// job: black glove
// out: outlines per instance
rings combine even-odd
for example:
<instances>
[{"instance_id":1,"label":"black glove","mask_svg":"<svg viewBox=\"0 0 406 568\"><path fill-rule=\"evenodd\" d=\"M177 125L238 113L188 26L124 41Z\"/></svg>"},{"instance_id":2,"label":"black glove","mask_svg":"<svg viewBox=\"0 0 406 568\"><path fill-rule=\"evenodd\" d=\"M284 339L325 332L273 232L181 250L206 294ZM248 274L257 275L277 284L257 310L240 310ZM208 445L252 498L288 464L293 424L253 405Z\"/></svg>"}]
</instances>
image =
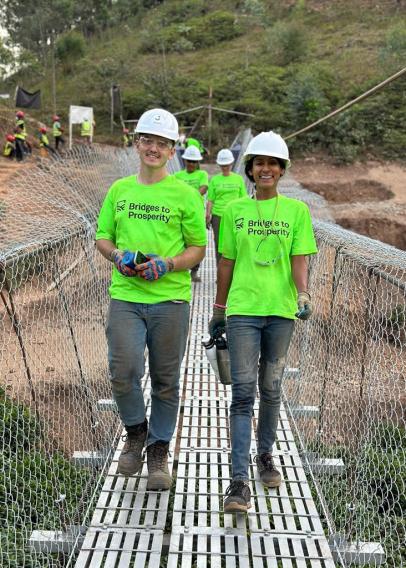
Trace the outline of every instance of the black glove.
<instances>
[{"instance_id":1,"label":"black glove","mask_svg":"<svg viewBox=\"0 0 406 568\"><path fill-rule=\"evenodd\" d=\"M213 314L208 326L209 333L212 338L222 333L224 333L226 325L226 314L225 316L226 309L219 307L215 305L213 308Z\"/></svg>"}]
</instances>

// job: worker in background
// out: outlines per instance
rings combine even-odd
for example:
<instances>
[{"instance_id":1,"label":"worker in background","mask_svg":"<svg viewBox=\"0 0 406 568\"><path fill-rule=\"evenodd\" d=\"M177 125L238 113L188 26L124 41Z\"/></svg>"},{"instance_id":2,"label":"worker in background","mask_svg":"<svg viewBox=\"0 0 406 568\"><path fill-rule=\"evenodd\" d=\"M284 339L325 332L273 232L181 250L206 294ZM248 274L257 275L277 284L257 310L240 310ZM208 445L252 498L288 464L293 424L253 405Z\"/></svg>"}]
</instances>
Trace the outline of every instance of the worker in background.
<instances>
[{"instance_id":1,"label":"worker in background","mask_svg":"<svg viewBox=\"0 0 406 568\"><path fill-rule=\"evenodd\" d=\"M39 130L39 134L40 150L42 155L45 156L50 153L54 155L56 151L50 146L49 141L47 134L47 128L45 127L40 127Z\"/></svg>"},{"instance_id":2,"label":"worker in background","mask_svg":"<svg viewBox=\"0 0 406 568\"><path fill-rule=\"evenodd\" d=\"M15 150L16 160L20 162L21 161L23 161L26 154L25 140L25 136L21 129L21 125L16 127L14 130L15 146Z\"/></svg>"},{"instance_id":3,"label":"worker in background","mask_svg":"<svg viewBox=\"0 0 406 568\"><path fill-rule=\"evenodd\" d=\"M185 164L185 169L179 171L175 173L175 177L187 183L198 191L201 197L203 206L204 204L204 195L206 194L208 187L208 175L206 171L200 169L200 162L203 158L197 146L191 145L182 153L182 158ZM199 264L192 268L191 272L192 282L200 282L201 278L198 276Z\"/></svg>"},{"instance_id":4,"label":"worker in background","mask_svg":"<svg viewBox=\"0 0 406 568\"><path fill-rule=\"evenodd\" d=\"M260 480L265 487L275 488L281 485L281 474L275 466L272 450L275 442L280 408L282 380L286 358L296 318L307 320L313 311L308 290L308 272L307 255L317 254L317 249L309 209L304 202L278 194L277 185L290 164L288 147L280 136L272 132L263 132L251 140L244 154L246 176L255 184L254 200L245 196L228 204L224 211L222 223L221 258L218 265L216 298L208 331L213 338L226 327L229 350L232 385L232 397L230 412L232 481L225 493L224 513L245 512L251 507L249 460L253 408L259 390L259 408L257 424L257 455L254 459Z\"/></svg>"},{"instance_id":5,"label":"worker in background","mask_svg":"<svg viewBox=\"0 0 406 568\"><path fill-rule=\"evenodd\" d=\"M124 148L131 147L133 144L132 140L129 133L130 132L128 128L123 128L123 134L122 138L123 146Z\"/></svg>"},{"instance_id":6,"label":"worker in background","mask_svg":"<svg viewBox=\"0 0 406 568\"><path fill-rule=\"evenodd\" d=\"M205 153L210 154L207 150L203 145L198 139L191 137L187 137L185 143L185 147L188 148L191 146L193 146L197 147L202 155Z\"/></svg>"},{"instance_id":7,"label":"worker in background","mask_svg":"<svg viewBox=\"0 0 406 568\"><path fill-rule=\"evenodd\" d=\"M99 216L96 237L98 251L113 264L112 281L109 291L111 296L106 328L110 374L113 396L126 430L125 444L118 460L118 472L128 477L142 470L144 445L147 445L148 490L169 490L172 482L168 467L169 444L175 431L179 402L179 384L180 366L185 352L189 323L189 304L191 297L191 283L189 270L203 259L205 253L206 233L202 203L197 191L168 173L167 162L175 156L175 144L179 136L177 119L169 112L162 109L152 109L144 113L137 122L135 147L140 159L139 173L115 181L107 193ZM149 369L151 384L151 411L148 423L141 380L145 372L144 351L148 345Z\"/></svg>"},{"instance_id":8,"label":"worker in background","mask_svg":"<svg viewBox=\"0 0 406 568\"><path fill-rule=\"evenodd\" d=\"M54 139L55 145L55 150L58 151L60 144L64 145L65 141L63 137L63 129L60 122L60 118L57 114L52 117L53 124L52 125L52 131Z\"/></svg>"},{"instance_id":9,"label":"worker in background","mask_svg":"<svg viewBox=\"0 0 406 568\"><path fill-rule=\"evenodd\" d=\"M17 111L16 116L15 124L19 135L19 140L22 140L22 150L24 154L32 154L32 148L30 143L28 140L28 135L25 122L25 113L22 111Z\"/></svg>"},{"instance_id":10,"label":"worker in background","mask_svg":"<svg viewBox=\"0 0 406 568\"><path fill-rule=\"evenodd\" d=\"M16 149L15 136L10 134L9 133L6 137L6 141L3 150L3 156L7 158L12 159L16 157Z\"/></svg>"},{"instance_id":11,"label":"worker in background","mask_svg":"<svg viewBox=\"0 0 406 568\"><path fill-rule=\"evenodd\" d=\"M225 208L227 204L236 199L247 196L247 192L244 181L242 176L231 171L234 161L234 157L232 153L229 149L221 149L217 155L216 163L220 166L221 173L212 177L209 184L208 197L206 209L206 223L208 227L211 225L213 229L217 264L220 258L219 247L219 235L221 219Z\"/></svg>"},{"instance_id":12,"label":"worker in background","mask_svg":"<svg viewBox=\"0 0 406 568\"><path fill-rule=\"evenodd\" d=\"M91 123L88 117L85 117L82 123L81 124L81 136L86 144L91 147L92 137L92 132L93 128Z\"/></svg>"}]
</instances>

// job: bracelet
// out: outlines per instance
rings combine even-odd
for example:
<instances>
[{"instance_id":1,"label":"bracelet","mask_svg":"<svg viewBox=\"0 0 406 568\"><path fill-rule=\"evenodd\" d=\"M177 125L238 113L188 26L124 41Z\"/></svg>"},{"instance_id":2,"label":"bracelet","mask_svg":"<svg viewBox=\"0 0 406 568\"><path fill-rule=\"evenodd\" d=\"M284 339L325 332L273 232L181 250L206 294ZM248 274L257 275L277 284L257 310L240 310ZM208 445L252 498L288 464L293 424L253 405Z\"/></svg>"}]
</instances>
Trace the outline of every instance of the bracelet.
<instances>
[{"instance_id":1,"label":"bracelet","mask_svg":"<svg viewBox=\"0 0 406 568\"><path fill-rule=\"evenodd\" d=\"M114 249L113 249L110 253L109 257L112 263L113 261L114 263L114 258L116 254L120 252L120 250L116 248Z\"/></svg>"},{"instance_id":2,"label":"bracelet","mask_svg":"<svg viewBox=\"0 0 406 568\"><path fill-rule=\"evenodd\" d=\"M224 311L227 307L227 306L215 303L212 305L217 308L224 309Z\"/></svg>"},{"instance_id":3,"label":"bracelet","mask_svg":"<svg viewBox=\"0 0 406 568\"><path fill-rule=\"evenodd\" d=\"M168 266L168 270L169 272L173 272L175 267L173 259L170 257L169 256L166 260Z\"/></svg>"}]
</instances>

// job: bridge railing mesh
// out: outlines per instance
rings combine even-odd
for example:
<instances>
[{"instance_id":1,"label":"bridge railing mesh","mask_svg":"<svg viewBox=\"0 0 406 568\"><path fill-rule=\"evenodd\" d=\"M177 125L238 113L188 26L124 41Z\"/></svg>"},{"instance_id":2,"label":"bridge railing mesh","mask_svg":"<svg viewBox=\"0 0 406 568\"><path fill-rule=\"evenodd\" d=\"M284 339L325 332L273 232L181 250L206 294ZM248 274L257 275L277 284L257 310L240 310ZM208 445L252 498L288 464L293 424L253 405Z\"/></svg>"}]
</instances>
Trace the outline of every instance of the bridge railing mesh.
<instances>
[{"instance_id":1,"label":"bridge railing mesh","mask_svg":"<svg viewBox=\"0 0 406 568\"><path fill-rule=\"evenodd\" d=\"M58 160L41 160L25 164L0 195L0 378L0 415L2 434L0 477L1 567L64 566L68 554L61 546L58 552L32 547L29 541L34 530L77 534L88 523L93 503L120 431L120 422L113 413L100 411L100 401L110 398L104 330L111 266L95 251L94 234L97 215L106 191L115 179L134 173L138 166L134 150L78 147ZM406 253L357 235L322 220L330 218L324 204L286 179L281 190L307 200L313 212L320 254L310 260L310 287L315 313L307 323L297 322L283 391L325 526L342 566L350 566L363 555L369 566L379 566L381 546L389 568L405 567L405 442Z\"/></svg>"}]
</instances>

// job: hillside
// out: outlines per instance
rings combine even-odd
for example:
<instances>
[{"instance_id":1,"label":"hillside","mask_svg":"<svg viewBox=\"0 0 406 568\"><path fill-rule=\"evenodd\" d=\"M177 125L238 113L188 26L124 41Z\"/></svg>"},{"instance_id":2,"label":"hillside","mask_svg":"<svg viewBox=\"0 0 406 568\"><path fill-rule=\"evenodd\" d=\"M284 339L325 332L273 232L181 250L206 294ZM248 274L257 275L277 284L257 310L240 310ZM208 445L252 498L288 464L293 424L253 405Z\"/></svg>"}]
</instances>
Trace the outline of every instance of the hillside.
<instances>
[{"instance_id":1,"label":"hillside","mask_svg":"<svg viewBox=\"0 0 406 568\"><path fill-rule=\"evenodd\" d=\"M122 92L124 118L137 118L146 107L163 106L175 112L207 103L209 88L213 89L213 105L253 114L254 118L244 118L214 111L212 138L214 145L227 143L242 123L255 129L272 128L287 134L313 121L367 90L404 66L406 51L406 8L403 1L395 0L364 0L354 1L289 0L282 3L271 0L223 1L220 11L218 2L195 0L167 0L163 2L132 2L145 7L85 39L82 34L83 48L79 54L61 51L56 70L56 89L57 111L66 121L69 104L89 105L95 108L98 140L109 141L110 109L109 89L112 84L119 84ZM374 96L312 132L293 140L292 149L301 153L321 147L343 163L366 156L402 158L401 147L406 147L406 81L405 76ZM52 110L52 74L49 65L38 63L14 76L0 88L13 92L16 83L29 90L41 89L43 94L43 110L31 113L36 118L48 123ZM199 115L195 112L180 119L190 125ZM202 117L200 134L204 139L207 134Z\"/></svg>"}]
</instances>

